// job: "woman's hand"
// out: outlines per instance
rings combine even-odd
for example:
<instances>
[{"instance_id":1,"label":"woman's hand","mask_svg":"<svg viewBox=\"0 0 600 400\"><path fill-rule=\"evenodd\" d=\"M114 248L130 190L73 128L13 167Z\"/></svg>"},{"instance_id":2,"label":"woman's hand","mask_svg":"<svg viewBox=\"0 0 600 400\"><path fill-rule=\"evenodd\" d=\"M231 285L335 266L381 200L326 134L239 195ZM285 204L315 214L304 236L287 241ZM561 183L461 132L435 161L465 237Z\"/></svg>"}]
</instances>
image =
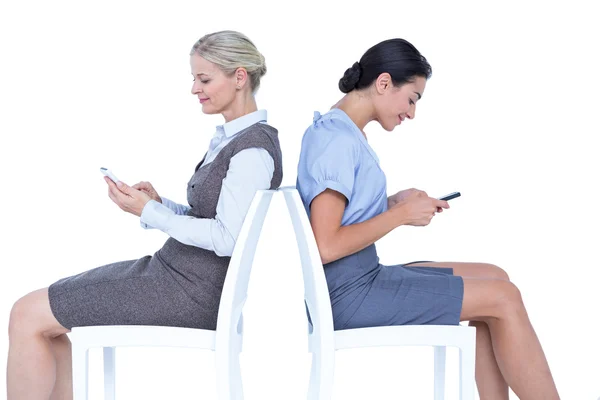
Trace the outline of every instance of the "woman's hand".
<instances>
[{"instance_id":1,"label":"woman's hand","mask_svg":"<svg viewBox=\"0 0 600 400\"><path fill-rule=\"evenodd\" d=\"M141 216L142 211L147 202L151 200L151 197L146 193L128 186L122 182L115 183L107 177L104 177L109 187L108 194L111 199L116 204L124 211L128 212L137 216Z\"/></svg>"},{"instance_id":2,"label":"woman's hand","mask_svg":"<svg viewBox=\"0 0 600 400\"><path fill-rule=\"evenodd\" d=\"M440 210L449 208L449 202L429 197L425 192L416 190L411 192L402 200L396 203L391 209L400 214L403 221L402 225L424 226L428 225L436 212L442 212Z\"/></svg>"},{"instance_id":3,"label":"woman's hand","mask_svg":"<svg viewBox=\"0 0 600 400\"><path fill-rule=\"evenodd\" d=\"M162 199L161 198L150 182L148 182L142 181L132 186L132 188L136 189L145 193L153 200L158 201L156 202L162 203Z\"/></svg>"},{"instance_id":4,"label":"woman's hand","mask_svg":"<svg viewBox=\"0 0 600 400\"><path fill-rule=\"evenodd\" d=\"M398 203L411 196L411 195L415 195L421 193L426 195L426 193L425 192L414 188L409 188L411 189L406 189L399 192L393 195L388 197L388 208L391 208Z\"/></svg>"},{"instance_id":5,"label":"woman's hand","mask_svg":"<svg viewBox=\"0 0 600 400\"><path fill-rule=\"evenodd\" d=\"M393 195L388 197L388 209L392 208L398 203L409 197L417 194L427 196L427 192L413 188L409 188L411 189L406 189L399 192ZM436 212L440 213L443 211L443 207L438 207Z\"/></svg>"}]
</instances>

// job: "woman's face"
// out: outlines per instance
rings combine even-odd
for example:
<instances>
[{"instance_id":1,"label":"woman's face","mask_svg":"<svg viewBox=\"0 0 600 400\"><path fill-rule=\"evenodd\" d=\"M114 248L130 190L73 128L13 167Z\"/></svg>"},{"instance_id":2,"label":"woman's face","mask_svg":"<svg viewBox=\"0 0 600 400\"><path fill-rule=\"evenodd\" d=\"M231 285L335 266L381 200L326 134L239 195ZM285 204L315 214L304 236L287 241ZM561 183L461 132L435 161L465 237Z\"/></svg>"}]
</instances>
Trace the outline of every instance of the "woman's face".
<instances>
[{"instance_id":1,"label":"woman's face","mask_svg":"<svg viewBox=\"0 0 600 400\"><path fill-rule=\"evenodd\" d=\"M385 73L378 78L375 83L375 89L379 95L375 99L376 119L386 131L392 131L396 126L400 125L405 118L411 119L415 117L416 105L417 101L421 98L424 92L426 84L426 80L424 77L416 76L412 79L412 82L408 82L399 87L393 86L390 75Z\"/></svg>"},{"instance_id":2,"label":"woman's face","mask_svg":"<svg viewBox=\"0 0 600 400\"><path fill-rule=\"evenodd\" d=\"M206 114L216 114L225 112L232 104L236 96L236 85L238 84L235 73L228 76L215 64L206 60L196 53L190 57L191 71L194 79L191 93L197 96L202 106L202 111Z\"/></svg>"}]
</instances>

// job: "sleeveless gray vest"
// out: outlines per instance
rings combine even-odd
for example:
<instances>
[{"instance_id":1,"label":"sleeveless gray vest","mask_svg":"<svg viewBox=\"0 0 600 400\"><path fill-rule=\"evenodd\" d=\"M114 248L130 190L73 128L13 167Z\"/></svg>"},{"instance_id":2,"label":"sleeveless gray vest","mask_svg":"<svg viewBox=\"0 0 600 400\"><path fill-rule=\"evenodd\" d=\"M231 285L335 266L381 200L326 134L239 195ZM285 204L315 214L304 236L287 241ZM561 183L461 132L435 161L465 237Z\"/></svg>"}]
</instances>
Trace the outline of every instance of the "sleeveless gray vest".
<instances>
[{"instance_id":1,"label":"sleeveless gray vest","mask_svg":"<svg viewBox=\"0 0 600 400\"><path fill-rule=\"evenodd\" d=\"M244 149L253 148L263 148L270 154L274 161L274 171L271 183L270 189L278 188L282 180L282 157L277 129L262 123L256 123L238 133L218 154L215 160L203 166L204 158L196 167L195 172L188 184L187 193L188 202L191 207L188 215L198 218L215 218L217 205L223 180L226 176L231 158ZM167 269L182 288L198 305L199 314L204 316L206 329L216 329L217 315L221 293L228 267L231 257L219 257L212 251L193 246L183 244L170 237L155 255Z\"/></svg>"}]
</instances>

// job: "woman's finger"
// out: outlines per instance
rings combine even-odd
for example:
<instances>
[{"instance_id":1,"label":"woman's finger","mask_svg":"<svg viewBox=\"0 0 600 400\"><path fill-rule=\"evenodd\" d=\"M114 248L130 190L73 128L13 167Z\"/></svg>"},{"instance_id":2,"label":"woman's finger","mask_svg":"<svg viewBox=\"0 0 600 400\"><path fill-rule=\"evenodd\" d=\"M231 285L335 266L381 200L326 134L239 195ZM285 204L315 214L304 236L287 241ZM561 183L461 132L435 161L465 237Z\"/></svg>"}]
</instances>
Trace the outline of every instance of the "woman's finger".
<instances>
[{"instance_id":1,"label":"woman's finger","mask_svg":"<svg viewBox=\"0 0 600 400\"><path fill-rule=\"evenodd\" d=\"M142 181L132 186L134 188L138 190L149 190L151 189L151 185L150 183L145 181Z\"/></svg>"},{"instance_id":2,"label":"woman's finger","mask_svg":"<svg viewBox=\"0 0 600 400\"><path fill-rule=\"evenodd\" d=\"M123 209L126 207L129 196L121 191L114 182L110 181L109 183L109 187L110 195L112 196L111 199ZM129 189L128 186L127 189Z\"/></svg>"},{"instance_id":3,"label":"woman's finger","mask_svg":"<svg viewBox=\"0 0 600 400\"><path fill-rule=\"evenodd\" d=\"M434 205L439 208L443 208L448 209L449 207L449 206L448 202L443 200L433 199L434 201Z\"/></svg>"},{"instance_id":4,"label":"woman's finger","mask_svg":"<svg viewBox=\"0 0 600 400\"><path fill-rule=\"evenodd\" d=\"M110 189L109 188L108 194L109 198L116 204L120 207L121 207L121 205L118 200L114 195Z\"/></svg>"}]
</instances>

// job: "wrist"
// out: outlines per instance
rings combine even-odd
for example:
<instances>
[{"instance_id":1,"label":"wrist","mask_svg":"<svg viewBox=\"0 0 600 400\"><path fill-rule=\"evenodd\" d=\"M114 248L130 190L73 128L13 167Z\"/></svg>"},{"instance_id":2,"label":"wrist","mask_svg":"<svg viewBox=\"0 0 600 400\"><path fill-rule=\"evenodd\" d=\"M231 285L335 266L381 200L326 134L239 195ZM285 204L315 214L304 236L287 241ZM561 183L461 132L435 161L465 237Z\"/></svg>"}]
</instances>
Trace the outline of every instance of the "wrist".
<instances>
[{"instance_id":1,"label":"wrist","mask_svg":"<svg viewBox=\"0 0 600 400\"><path fill-rule=\"evenodd\" d=\"M387 199L387 203L388 209L392 208L393 207L395 203L393 199L393 196L388 196Z\"/></svg>"},{"instance_id":2,"label":"wrist","mask_svg":"<svg viewBox=\"0 0 600 400\"><path fill-rule=\"evenodd\" d=\"M151 208L152 208L152 204L151 204L153 200L151 199L150 199L143 204L138 216L139 216L141 220L144 220L144 216L148 214L149 213Z\"/></svg>"},{"instance_id":3,"label":"wrist","mask_svg":"<svg viewBox=\"0 0 600 400\"><path fill-rule=\"evenodd\" d=\"M396 205L388 210L388 212L392 214L390 219L394 224L394 228L402 225L406 225L408 222L407 214L406 209L403 205Z\"/></svg>"}]
</instances>

